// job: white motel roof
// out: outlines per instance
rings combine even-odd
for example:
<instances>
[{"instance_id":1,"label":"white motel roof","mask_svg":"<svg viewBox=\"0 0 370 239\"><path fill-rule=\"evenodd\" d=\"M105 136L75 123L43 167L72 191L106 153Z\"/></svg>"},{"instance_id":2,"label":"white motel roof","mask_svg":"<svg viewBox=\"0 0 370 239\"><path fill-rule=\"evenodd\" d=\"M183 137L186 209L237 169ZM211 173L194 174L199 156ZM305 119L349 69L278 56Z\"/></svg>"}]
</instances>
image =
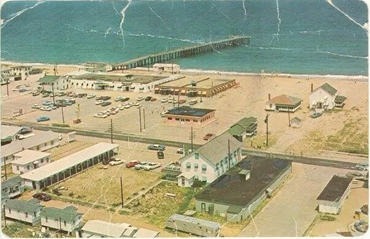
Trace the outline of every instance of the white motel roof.
<instances>
[{"instance_id":1,"label":"white motel roof","mask_svg":"<svg viewBox=\"0 0 370 239\"><path fill-rule=\"evenodd\" d=\"M101 142L90 147L56 161L44 166L34 170L21 175L22 178L34 181L39 181L70 168L96 156L119 147L120 145Z\"/></svg>"},{"instance_id":2,"label":"white motel roof","mask_svg":"<svg viewBox=\"0 0 370 239\"><path fill-rule=\"evenodd\" d=\"M1 158L6 157L12 155L21 151L25 149L33 148L33 147L58 139L59 134L56 133L51 131L46 131L48 132L43 132L32 137L21 140L18 140L9 144L5 145L1 147Z\"/></svg>"},{"instance_id":3,"label":"white motel roof","mask_svg":"<svg viewBox=\"0 0 370 239\"><path fill-rule=\"evenodd\" d=\"M91 233L103 235L109 237L117 238L121 237L125 230L131 226L130 224L122 223L122 224L106 222L107 221L94 220L90 220L83 226L82 230L86 232L91 232Z\"/></svg>"},{"instance_id":4,"label":"white motel roof","mask_svg":"<svg viewBox=\"0 0 370 239\"><path fill-rule=\"evenodd\" d=\"M13 155L16 157L21 157L12 161L12 164L25 165L33 162L45 157L50 156L50 153L41 152L39 151L29 150L25 150Z\"/></svg>"}]
</instances>

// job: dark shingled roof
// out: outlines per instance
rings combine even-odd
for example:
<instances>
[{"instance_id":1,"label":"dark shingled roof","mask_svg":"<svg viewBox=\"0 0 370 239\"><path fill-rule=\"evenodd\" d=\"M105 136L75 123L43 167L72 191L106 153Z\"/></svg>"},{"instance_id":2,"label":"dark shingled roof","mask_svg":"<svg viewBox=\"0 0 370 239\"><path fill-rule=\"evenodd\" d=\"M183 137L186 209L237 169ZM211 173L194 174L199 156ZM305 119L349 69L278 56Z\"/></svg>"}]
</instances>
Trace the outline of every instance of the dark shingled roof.
<instances>
[{"instance_id":1,"label":"dark shingled roof","mask_svg":"<svg viewBox=\"0 0 370 239\"><path fill-rule=\"evenodd\" d=\"M267 188L273 184L278 177L291 167L291 163L292 162L280 159L270 159L259 157L247 157L240 162L226 173L214 181L195 196L196 200L225 204L232 206L242 206L244 207L251 203L255 198L264 193ZM249 180L245 180L245 176L238 175L241 170L249 170L251 171ZM236 208L229 208L230 211L237 211Z\"/></svg>"},{"instance_id":2,"label":"dark shingled roof","mask_svg":"<svg viewBox=\"0 0 370 239\"><path fill-rule=\"evenodd\" d=\"M342 177L334 175L332 178L321 193L317 199L318 200L333 201L331 202L337 201L341 198L344 193L349 186L352 180L352 178Z\"/></svg>"},{"instance_id":3,"label":"dark shingled roof","mask_svg":"<svg viewBox=\"0 0 370 239\"><path fill-rule=\"evenodd\" d=\"M15 185L20 184L21 184L22 180L23 179L19 176L17 176L12 178L11 178L5 181L1 182L1 187L2 189L15 186Z\"/></svg>"},{"instance_id":4,"label":"dark shingled roof","mask_svg":"<svg viewBox=\"0 0 370 239\"><path fill-rule=\"evenodd\" d=\"M330 94L333 95L338 91L333 87L327 83L323 84L323 85L318 88L320 88L324 90Z\"/></svg>"},{"instance_id":5,"label":"dark shingled roof","mask_svg":"<svg viewBox=\"0 0 370 239\"><path fill-rule=\"evenodd\" d=\"M75 207L71 206L61 209L52 207L48 207L43 209L40 215L43 217L46 217L56 219L60 219L66 221L71 221L76 217L79 215L83 215L81 213L77 213L77 209Z\"/></svg>"},{"instance_id":6,"label":"dark shingled roof","mask_svg":"<svg viewBox=\"0 0 370 239\"><path fill-rule=\"evenodd\" d=\"M62 76L45 75L45 76L39 79L38 82L43 83L50 83L54 82Z\"/></svg>"},{"instance_id":7,"label":"dark shingled roof","mask_svg":"<svg viewBox=\"0 0 370 239\"><path fill-rule=\"evenodd\" d=\"M40 205L38 200L37 199L33 199L26 201L27 200L9 199L5 204L5 208L7 208L15 210L22 212L32 213L37 211L37 209L45 206Z\"/></svg>"},{"instance_id":8,"label":"dark shingled roof","mask_svg":"<svg viewBox=\"0 0 370 239\"><path fill-rule=\"evenodd\" d=\"M337 95L335 98L335 103L339 103L340 104L344 102L347 98L345 96Z\"/></svg>"},{"instance_id":9,"label":"dark shingled roof","mask_svg":"<svg viewBox=\"0 0 370 239\"><path fill-rule=\"evenodd\" d=\"M209 109L193 108L182 106L183 107L178 107L171 109L170 108L166 114L167 115L174 115L189 116L198 117L202 117L207 114L216 110L212 109Z\"/></svg>"}]
</instances>

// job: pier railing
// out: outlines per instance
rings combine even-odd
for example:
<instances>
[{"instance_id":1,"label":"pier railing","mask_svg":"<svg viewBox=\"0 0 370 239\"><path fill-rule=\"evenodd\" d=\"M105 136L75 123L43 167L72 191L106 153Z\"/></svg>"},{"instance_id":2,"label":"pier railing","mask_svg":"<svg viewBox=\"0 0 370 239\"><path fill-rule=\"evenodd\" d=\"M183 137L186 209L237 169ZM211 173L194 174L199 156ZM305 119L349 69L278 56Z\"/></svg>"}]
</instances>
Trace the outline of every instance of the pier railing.
<instances>
[{"instance_id":1,"label":"pier railing","mask_svg":"<svg viewBox=\"0 0 370 239\"><path fill-rule=\"evenodd\" d=\"M250 37L240 36L235 36L228 39L196 45L191 46L187 47L179 48L168 51L163 52L149 55L133 59L122 63L112 65L112 70L120 70L129 69L137 67L144 67L152 65L156 63L167 62L175 59L189 57L200 54L217 51L222 49L246 45L250 43Z\"/></svg>"}]
</instances>

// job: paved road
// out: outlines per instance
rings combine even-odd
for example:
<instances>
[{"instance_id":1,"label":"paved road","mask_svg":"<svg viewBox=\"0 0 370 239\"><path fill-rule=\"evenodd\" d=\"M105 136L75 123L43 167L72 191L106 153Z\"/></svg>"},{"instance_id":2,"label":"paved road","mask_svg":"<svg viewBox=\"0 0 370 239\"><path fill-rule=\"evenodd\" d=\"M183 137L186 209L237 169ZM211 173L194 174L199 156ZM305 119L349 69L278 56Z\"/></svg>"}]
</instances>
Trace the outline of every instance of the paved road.
<instances>
[{"instance_id":1,"label":"paved road","mask_svg":"<svg viewBox=\"0 0 370 239\"><path fill-rule=\"evenodd\" d=\"M272 153L268 152L243 149L242 155L248 155L275 158L279 158L289 160L293 162L305 164L315 165L329 167L349 169L355 170L356 163L349 162L344 159L336 160L321 158L303 157L284 154ZM28 122L12 121L6 120L2 120L2 124L12 125L17 126L28 126L38 130L42 130L45 131L50 130L61 133L67 133L73 131L78 135L101 138L110 138L111 136L110 132L104 132L84 130L80 129L68 128L55 127L51 126ZM117 133L113 133L113 139L133 142L134 141L151 144L162 144L167 146L178 147L184 147L189 148L192 146L187 142L179 142L159 139L155 138L151 138L129 134ZM197 144L193 144L195 149L202 145Z\"/></svg>"}]
</instances>

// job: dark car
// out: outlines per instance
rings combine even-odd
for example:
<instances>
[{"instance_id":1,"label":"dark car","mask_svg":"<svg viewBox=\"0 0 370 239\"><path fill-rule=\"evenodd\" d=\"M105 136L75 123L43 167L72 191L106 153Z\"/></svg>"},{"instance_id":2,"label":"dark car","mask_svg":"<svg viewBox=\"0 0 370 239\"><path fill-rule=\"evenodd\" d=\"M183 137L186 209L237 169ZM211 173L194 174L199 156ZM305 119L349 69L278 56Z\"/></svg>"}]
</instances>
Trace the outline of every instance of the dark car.
<instances>
[{"instance_id":1,"label":"dark car","mask_svg":"<svg viewBox=\"0 0 370 239\"><path fill-rule=\"evenodd\" d=\"M160 159L164 159L164 155L163 151L158 151L157 154L157 158Z\"/></svg>"},{"instance_id":2,"label":"dark car","mask_svg":"<svg viewBox=\"0 0 370 239\"><path fill-rule=\"evenodd\" d=\"M111 105L111 102L109 101L105 101L100 105L102 106L106 106Z\"/></svg>"},{"instance_id":3,"label":"dark car","mask_svg":"<svg viewBox=\"0 0 370 239\"><path fill-rule=\"evenodd\" d=\"M50 201L51 199L52 198L48 195L44 193L37 193L33 195L33 198L35 198L42 201Z\"/></svg>"},{"instance_id":4,"label":"dark car","mask_svg":"<svg viewBox=\"0 0 370 239\"><path fill-rule=\"evenodd\" d=\"M309 116L312 118L317 118L321 116L323 114L320 112L315 112L311 115Z\"/></svg>"},{"instance_id":5,"label":"dark car","mask_svg":"<svg viewBox=\"0 0 370 239\"><path fill-rule=\"evenodd\" d=\"M215 134L209 133L207 134L203 137L203 139L208 141L210 139L215 136Z\"/></svg>"},{"instance_id":6,"label":"dark car","mask_svg":"<svg viewBox=\"0 0 370 239\"><path fill-rule=\"evenodd\" d=\"M145 99L145 101L151 101L152 97L151 96L147 96Z\"/></svg>"},{"instance_id":7,"label":"dark car","mask_svg":"<svg viewBox=\"0 0 370 239\"><path fill-rule=\"evenodd\" d=\"M103 96L102 95L101 100L110 100L112 98L109 96Z\"/></svg>"}]
</instances>

